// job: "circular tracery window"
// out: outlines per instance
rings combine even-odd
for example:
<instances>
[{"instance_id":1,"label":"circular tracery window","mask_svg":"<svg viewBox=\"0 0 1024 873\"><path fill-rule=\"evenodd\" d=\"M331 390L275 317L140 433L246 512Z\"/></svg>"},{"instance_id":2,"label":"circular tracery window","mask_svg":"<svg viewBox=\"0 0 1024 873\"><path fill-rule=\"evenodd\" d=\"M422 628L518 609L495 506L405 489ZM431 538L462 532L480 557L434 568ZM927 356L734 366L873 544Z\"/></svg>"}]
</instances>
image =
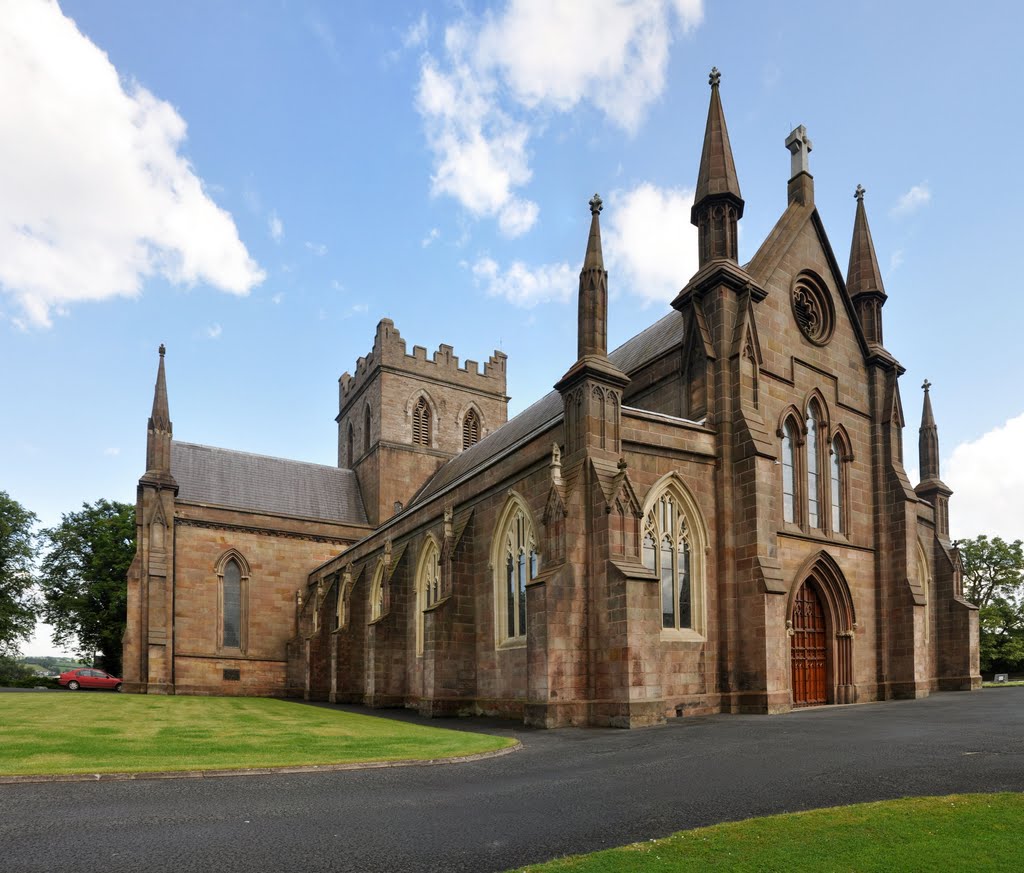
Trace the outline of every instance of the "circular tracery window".
<instances>
[{"instance_id":1,"label":"circular tracery window","mask_svg":"<svg viewBox=\"0 0 1024 873\"><path fill-rule=\"evenodd\" d=\"M794 282L792 292L792 305L795 319L802 333L813 343L820 345L826 344L832 336L835 321L831 297L816 278L802 273Z\"/></svg>"}]
</instances>

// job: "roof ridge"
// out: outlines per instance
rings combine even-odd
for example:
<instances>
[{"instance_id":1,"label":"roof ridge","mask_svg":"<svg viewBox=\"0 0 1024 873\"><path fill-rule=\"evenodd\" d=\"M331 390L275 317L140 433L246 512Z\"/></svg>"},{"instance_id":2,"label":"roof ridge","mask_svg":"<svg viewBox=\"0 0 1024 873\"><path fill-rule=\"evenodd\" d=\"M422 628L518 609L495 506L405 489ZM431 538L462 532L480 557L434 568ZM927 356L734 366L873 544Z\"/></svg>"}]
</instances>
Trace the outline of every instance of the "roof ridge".
<instances>
[{"instance_id":1,"label":"roof ridge","mask_svg":"<svg viewBox=\"0 0 1024 873\"><path fill-rule=\"evenodd\" d=\"M279 456L222 447L181 440L172 440L172 444L204 449L236 455L258 458L292 464L297 464L350 473L355 472L350 468L334 465L283 457Z\"/></svg>"}]
</instances>

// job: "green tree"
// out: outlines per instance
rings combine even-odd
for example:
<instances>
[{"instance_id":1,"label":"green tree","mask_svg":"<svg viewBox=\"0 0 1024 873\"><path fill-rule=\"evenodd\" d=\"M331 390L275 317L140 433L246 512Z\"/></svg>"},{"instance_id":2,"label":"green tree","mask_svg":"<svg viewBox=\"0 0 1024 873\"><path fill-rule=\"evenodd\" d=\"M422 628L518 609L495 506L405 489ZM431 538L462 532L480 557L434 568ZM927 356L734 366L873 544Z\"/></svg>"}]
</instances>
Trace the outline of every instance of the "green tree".
<instances>
[{"instance_id":1,"label":"green tree","mask_svg":"<svg viewBox=\"0 0 1024 873\"><path fill-rule=\"evenodd\" d=\"M62 515L60 526L42 531L41 536L45 551L41 564L40 584L43 594L43 616L54 628L54 640L59 644L74 647L78 656L91 662L99 657L100 666L116 675L121 675L122 641L126 619L127 593L127 573L135 552L135 511L132 505L100 499L94 505L84 504L81 511Z\"/></svg>"},{"instance_id":2,"label":"green tree","mask_svg":"<svg viewBox=\"0 0 1024 873\"><path fill-rule=\"evenodd\" d=\"M35 627L36 605L32 590L32 569L35 552L35 542L32 529L37 519L35 515L24 508L6 492L0 490L0 656L12 657L18 653L19 642L30 637Z\"/></svg>"},{"instance_id":3,"label":"green tree","mask_svg":"<svg viewBox=\"0 0 1024 873\"><path fill-rule=\"evenodd\" d=\"M1007 671L1024 669L1024 544L1020 539L1009 544L999 537L989 538L983 535L973 539L960 540L956 544L960 551L964 569L964 596L979 607L981 667L983 671Z\"/></svg>"}]
</instances>

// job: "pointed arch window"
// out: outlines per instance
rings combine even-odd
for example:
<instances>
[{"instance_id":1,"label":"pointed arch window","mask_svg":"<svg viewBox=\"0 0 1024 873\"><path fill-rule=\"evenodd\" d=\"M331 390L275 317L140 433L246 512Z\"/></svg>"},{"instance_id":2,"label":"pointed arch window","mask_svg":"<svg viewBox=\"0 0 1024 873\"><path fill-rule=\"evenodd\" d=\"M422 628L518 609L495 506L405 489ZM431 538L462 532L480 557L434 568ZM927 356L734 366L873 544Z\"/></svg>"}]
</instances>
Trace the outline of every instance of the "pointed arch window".
<instances>
[{"instance_id":1,"label":"pointed arch window","mask_svg":"<svg viewBox=\"0 0 1024 873\"><path fill-rule=\"evenodd\" d=\"M218 593L217 597L218 617L217 625L218 639L218 648L222 650L231 650L244 653L247 645L247 595L250 571L246 560L235 549L231 549L221 557L216 568L218 579Z\"/></svg>"},{"instance_id":2,"label":"pointed arch window","mask_svg":"<svg viewBox=\"0 0 1024 873\"><path fill-rule=\"evenodd\" d=\"M783 508L784 521L788 523L796 523L796 513L797 500L796 493L796 455L797 433L796 426L792 419L787 419L783 429L782 446Z\"/></svg>"},{"instance_id":3,"label":"pointed arch window","mask_svg":"<svg viewBox=\"0 0 1024 873\"><path fill-rule=\"evenodd\" d=\"M440 599L441 585L440 551L433 537L429 537L426 542L420 562L417 578L417 598L419 605L417 620L417 654L422 654L424 650L425 632L425 612L438 603Z\"/></svg>"},{"instance_id":4,"label":"pointed arch window","mask_svg":"<svg viewBox=\"0 0 1024 873\"><path fill-rule=\"evenodd\" d=\"M816 404L812 403L809 410L806 423L807 427L806 447L807 493L807 523L809 528L818 529L822 528L821 519L821 485L819 447L820 412Z\"/></svg>"},{"instance_id":5,"label":"pointed arch window","mask_svg":"<svg viewBox=\"0 0 1024 873\"><path fill-rule=\"evenodd\" d=\"M643 559L647 568L659 574L661 595L662 627L670 629L687 629L693 626L690 531L687 520L673 495L667 493L662 495L655 506L646 516L643 546Z\"/></svg>"},{"instance_id":6,"label":"pointed arch window","mask_svg":"<svg viewBox=\"0 0 1024 873\"><path fill-rule=\"evenodd\" d=\"M425 397L420 396L413 410L413 443L417 445L430 446L432 442L431 435L432 427L430 407Z\"/></svg>"},{"instance_id":7,"label":"pointed arch window","mask_svg":"<svg viewBox=\"0 0 1024 873\"><path fill-rule=\"evenodd\" d=\"M240 648L241 640L241 570L236 560L230 559L224 567L223 588L223 647L228 648Z\"/></svg>"},{"instance_id":8,"label":"pointed arch window","mask_svg":"<svg viewBox=\"0 0 1024 873\"><path fill-rule=\"evenodd\" d=\"M831 518L832 530L836 533L844 533L846 520L843 512L844 480L842 465L843 461L843 446L841 441L838 437L833 439L830 454L830 474Z\"/></svg>"},{"instance_id":9,"label":"pointed arch window","mask_svg":"<svg viewBox=\"0 0 1024 873\"><path fill-rule=\"evenodd\" d=\"M363 450L364 454L369 451L371 443L371 412L369 404L367 404L364 410L363 437Z\"/></svg>"},{"instance_id":10,"label":"pointed arch window","mask_svg":"<svg viewBox=\"0 0 1024 873\"><path fill-rule=\"evenodd\" d=\"M644 565L659 576L662 630L669 632L703 633L703 573L702 569L703 539L698 534L696 509L675 482L670 482L650 503L645 518L641 555Z\"/></svg>"},{"instance_id":11,"label":"pointed arch window","mask_svg":"<svg viewBox=\"0 0 1024 873\"><path fill-rule=\"evenodd\" d=\"M533 525L523 505L518 500L514 500L503 514L504 523L499 527L497 541L498 548L494 561L496 601L497 642L501 643L515 641L524 644L527 627L526 598L527 584L535 578L539 571L540 558Z\"/></svg>"},{"instance_id":12,"label":"pointed arch window","mask_svg":"<svg viewBox=\"0 0 1024 873\"><path fill-rule=\"evenodd\" d=\"M462 438L462 446L464 450L476 444L480 438L481 426L479 416L475 410L470 407L463 421Z\"/></svg>"},{"instance_id":13,"label":"pointed arch window","mask_svg":"<svg viewBox=\"0 0 1024 873\"><path fill-rule=\"evenodd\" d=\"M385 601L384 564L381 560L377 566L370 589L370 618L371 622L381 618L385 613Z\"/></svg>"},{"instance_id":14,"label":"pointed arch window","mask_svg":"<svg viewBox=\"0 0 1024 873\"><path fill-rule=\"evenodd\" d=\"M354 458L354 434L352 425L349 422L347 433L346 464L348 469L352 469Z\"/></svg>"}]
</instances>

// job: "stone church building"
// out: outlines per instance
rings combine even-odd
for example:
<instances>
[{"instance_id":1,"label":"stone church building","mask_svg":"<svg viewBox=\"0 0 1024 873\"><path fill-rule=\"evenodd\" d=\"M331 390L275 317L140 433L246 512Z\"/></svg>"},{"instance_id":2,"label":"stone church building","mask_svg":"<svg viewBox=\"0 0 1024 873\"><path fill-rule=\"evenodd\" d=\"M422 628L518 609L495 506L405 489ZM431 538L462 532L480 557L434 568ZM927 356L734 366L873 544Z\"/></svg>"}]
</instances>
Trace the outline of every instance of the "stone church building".
<instances>
[{"instance_id":1,"label":"stone church building","mask_svg":"<svg viewBox=\"0 0 1024 873\"><path fill-rule=\"evenodd\" d=\"M960 559L949 538L949 488L940 480L938 438L926 382L920 433L921 483L912 487L903 465L904 410L898 378L905 370L882 342L885 293L859 185L848 270L839 267L815 206L807 133L799 126L786 141L792 164L787 207L748 264L738 263L737 226L745 210L721 104L718 71L712 71L709 109L691 219L698 230L699 266L661 319L611 353L606 349L608 276L603 266L599 196L590 201L592 218L579 285L577 358L545 397L507 421L506 356L496 351L482 367L443 344L433 355L406 342L390 319L379 322L370 352L340 379L337 468L279 459L173 440L162 346L148 434L147 470L138 483L138 552L129 574L129 612L124 644L126 690L145 693L278 695L413 708L430 715L497 714L540 726L586 725L641 726L696 712L785 712L794 707L905 698L980 687L977 609L962 598Z\"/></svg>"}]
</instances>

